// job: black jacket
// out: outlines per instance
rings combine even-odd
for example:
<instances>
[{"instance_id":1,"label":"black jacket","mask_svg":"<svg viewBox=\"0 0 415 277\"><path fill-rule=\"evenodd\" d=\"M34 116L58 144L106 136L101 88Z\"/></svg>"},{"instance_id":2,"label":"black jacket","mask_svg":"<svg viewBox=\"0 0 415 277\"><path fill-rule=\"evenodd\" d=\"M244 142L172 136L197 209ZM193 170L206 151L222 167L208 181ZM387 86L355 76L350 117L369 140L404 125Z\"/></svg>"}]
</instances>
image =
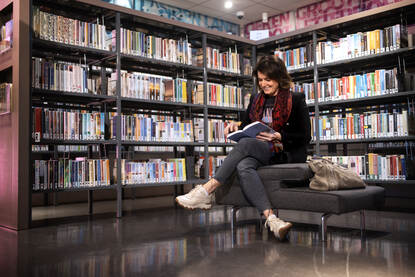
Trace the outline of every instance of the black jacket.
<instances>
[{"instance_id":1,"label":"black jacket","mask_svg":"<svg viewBox=\"0 0 415 277\"><path fill-rule=\"evenodd\" d=\"M282 141L284 149L287 155L286 162L293 163L301 163L306 161L307 146L311 139L311 127L309 113L307 106L305 102L305 97L303 93L292 93L292 108L290 116L288 120L281 130ZM240 129L253 122L249 119L249 112L255 95L252 95L247 109L242 118L242 123Z\"/></svg>"}]
</instances>

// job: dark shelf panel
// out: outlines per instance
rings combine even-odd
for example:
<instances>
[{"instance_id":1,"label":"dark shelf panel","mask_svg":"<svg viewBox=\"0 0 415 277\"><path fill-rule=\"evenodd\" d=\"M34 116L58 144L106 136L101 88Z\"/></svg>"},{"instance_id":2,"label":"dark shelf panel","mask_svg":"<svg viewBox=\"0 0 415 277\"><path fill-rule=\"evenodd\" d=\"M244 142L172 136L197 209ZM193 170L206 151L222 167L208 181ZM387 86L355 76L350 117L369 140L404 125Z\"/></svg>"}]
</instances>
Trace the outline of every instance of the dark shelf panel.
<instances>
[{"instance_id":1,"label":"dark shelf panel","mask_svg":"<svg viewBox=\"0 0 415 277\"><path fill-rule=\"evenodd\" d=\"M210 115L211 113L216 114L225 114L234 113L243 112L246 110L242 108L227 107L219 106L207 105L208 110Z\"/></svg>"},{"instance_id":2,"label":"dark shelf panel","mask_svg":"<svg viewBox=\"0 0 415 277\"><path fill-rule=\"evenodd\" d=\"M156 59L144 57L136 55L126 54L121 54L122 61L123 60L128 61L139 62L138 66L142 66L144 65L142 64L155 66L161 69L166 69L166 67L171 68L176 68L188 70L194 70L199 72L203 72L203 67L199 67L197 66L180 63L173 62Z\"/></svg>"},{"instance_id":3,"label":"dark shelf panel","mask_svg":"<svg viewBox=\"0 0 415 277\"><path fill-rule=\"evenodd\" d=\"M409 185L414 186L415 184L415 180L364 180L366 184L371 184L386 185L384 184L391 185Z\"/></svg>"},{"instance_id":4,"label":"dark shelf panel","mask_svg":"<svg viewBox=\"0 0 415 277\"><path fill-rule=\"evenodd\" d=\"M342 108L357 107L361 107L365 105L371 106L375 105L386 104L390 104L391 102L396 103L399 101L406 101L407 96L415 96L415 91L408 91L406 92L401 92L376 96L372 96L359 98L350 99L319 102L319 108L333 108L337 107ZM316 104L306 104L310 108L314 108Z\"/></svg>"},{"instance_id":5,"label":"dark shelf panel","mask_svg":"<svg viewBox=\"0 0 415 277\"><path fill-rule=\"evenodd\" d=\"M112 190L118 188L114 185L109 185L111 186L100 186L88 187L70 188L57 189L43 190L32 190L32 193L44 193L63 192L77 192L82 191L101 190Z\"/></svg>"},{"instance_id":6,"label":"dark shelf panel","mask_svg":"<svg viewBox=\"0 0 415 277\"><path fill-rule=\"evenodd\" d=\"M144 187L163 186L181 185L188 184L201 184L206 182L209 180L203 179L196 179L192 180L181 181L167 182L159 182L147 183L137 184L127 185L123 185L122 188L133 188Z\"/></svg>"},{"instance_id":7,"label":"dark shelf panel","mask_svg":"<svg viewBox=\"0 0 415 277\"><path fill-rule=\"evenodd\" d=\"M132 98L123 97L122 96L121 101L128 105L123 105L123 107L126 107L141 108L159 110L164 109L171 110L175 110L178 108L190 108L193 110L203 110L203 105L188 103L172 102L153 100L142 99Z\"/></svg>"},{"instance_id":8,"label":"dark shelf panel","mask_svg":"<svg viewBox=\"0 0 415 277\"><path fill-rule=\"evenodd\" d=\"M210 147L223 147L234 146L237 144L235 143L227 143L213 142L209 142L208 145Z\"/></svg>"},{"instance_id":9,"label":"dark shelf panel","mask_svg":"<svg viewBox=\"0 0 415 277\"><path fill-rule=\"evenodd\" d=\"M320 70L336 67L336 69L340 68L344 69L340 71L350 71L350 66L357 64L365 64L369 65L373 68L373 63L378 64L383 64L388 63L389 60L395 57L400 54L405 54L415 49L414 46L410 48L402 48L395 50L381 53L362 56L338 61L325 63L323 64L318 64L317 67ZM388 64L389 68L391 66Z\"/></svg>"},{"instance_id":10,"label":"dark shelf panel","mask_svg":"<svg viewBox=\"0 0 415 277\"><path fill-rule=\"evenodd\" d=\"M81 54L85 54L87 59L88 63L95 61L106 60L111 59L115 59L116 55L110 51L80 46L75 45L71 45L53 41L45 40L37 38L33 38L32 42L33 46L33 56L42 55L44 56L53 53L53 56L58 59L60 58L73 60L79 62L79 58Z\"/></svg>"},{"instance_id":11,"label":"dark shelf panel","mask_svg":"<svg viewBox=\"0 0 415 277\"><path fill-rule=\"evenodd\" d=\"M111 103L116 101L116 97L114 96L101 95L97 95L89 93L84 93L68 92L42 89L32 88L32 101L49 101L54 100L52 101L62 102L66 100L70 100L71 102L75 101L79 103L96 104L101 104L105 102Z\"/></svg>"},{"instance_id":12,"label":"dark shelf panel","mask_svg":"<svg viewBox=\"0 0 415 277\"><path fill-rule=\"evenodd\" d=\"M65 151L67 152L58 151L57 154L60 155L64 154L65 155L86 155L89 153L86 151ZM52 155L56 152L52 151L31 151L33 156L37 154L40 155ZM98 152L93 152L90 154L98 154Z\"/></svg>"},{"instance_id":13,"label":"dark shelf panel","mask_svg":"<svg viewBox=\"0 0 415 277\"><path fill-rule=\"evenodd\" d=\"M245 75L231 72L227 71L214 69L209 69L208 67L207 72L209 74L216 75L226 77L237 78L239 79L252 80L252 76L248 75Z\"/></svg>"},{"instance_id":14,"label":"dark shelf panel","mask_svg":"<svg viewBox=\"0 0 415 277\"><path fill-rule=\"evenodd\" d=\"M50 144L55 145L79 145L77 144L83 145L94 144L98 144L115 145L117 142L114 140L64 140L46 139L42 139L38 142L32 141L32 144L39 145L46 145Z\"/></svg>"},{"instance_id":15,"label":"dark shelf panel","mask_svg":"<svg viewBox=\"0 0 415 277\"><path fill-rule=\"evenodd\" d=\"M175 141L169 142L146 141L130 141L124 140L120 143L124 145L141 146L141 145L144 146L202 146L206 145L204 143L194 142L179 142Z\"/></svg>"},{"instance_id":16,"label":"dark shelf panel","mask_svg":"<svg viewBox=\"0 0 415 277\"><path fill-rule=\"evenodd\" d=\"M320 144L334 144L353 143L367 143L378 142L387 141L385 142L392 141L410 141L415 140L415 135L411 135L411 136L399 137L395 137L375 138L356 139L340 140L320 140ZM311 142L311 144L316 144L315 142Z\"/></svg>"},{"instance_id":17,"label":"dark shelf panel","mask_svg":"<svg viewBox=\"0 0 415 277\"><path fill-rule=\"evenodd\" d=\"M313 66L310 66L302 68L288 70L289 74L293 75L298 74L304 73L308 72L307 73L314 70L314 67Z\"/></svg>"},{"instance_id":18,"label":"dark shelf panel","mask_svg":"<svg viewBox=\"0 0 415 277\"><path fill-rule=\"evenodd\" d=\"M357 72L362 71L365 66L368 69L364 71L370 71L369 68L373 68L376 63L380 67L384 66L388 67L392 64L396 64L396 62L391 64L391 60L396 58L396 56L410 54L415 48L411 47L412 48L402 48L395 50L382 53L367 55L338 61L321 64L318 64L317 67L321 75L325 75L321 72L334 70L334 71L343 73L347 72ZM311 67L307 67L289 70L289 72L296 80L302 76L297 77L296 75L311 74L315 68L312 65ZM323 80L324 79L330 76L323 76Z\"/></svg>"}]
</instances>

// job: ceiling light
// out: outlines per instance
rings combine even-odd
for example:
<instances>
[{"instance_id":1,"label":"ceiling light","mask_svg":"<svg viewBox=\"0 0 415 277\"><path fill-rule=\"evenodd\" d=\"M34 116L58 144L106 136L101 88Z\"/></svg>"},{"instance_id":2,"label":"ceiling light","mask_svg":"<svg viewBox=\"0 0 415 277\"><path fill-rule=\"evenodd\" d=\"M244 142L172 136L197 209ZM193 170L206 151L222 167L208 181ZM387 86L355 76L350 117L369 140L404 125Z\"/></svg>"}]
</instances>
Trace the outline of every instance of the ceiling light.
<instances>
[{"instance_id":1,"label":"ceiling light","mask_svg":"<svg viewBox=\"0 0 415 277\"><path fill-rule=\"evenodd\" d=\"M227 1L224 3L224 7L227 9L228 9L232 8L233 4L232 1Z\"/></svg>"}]
</instances>

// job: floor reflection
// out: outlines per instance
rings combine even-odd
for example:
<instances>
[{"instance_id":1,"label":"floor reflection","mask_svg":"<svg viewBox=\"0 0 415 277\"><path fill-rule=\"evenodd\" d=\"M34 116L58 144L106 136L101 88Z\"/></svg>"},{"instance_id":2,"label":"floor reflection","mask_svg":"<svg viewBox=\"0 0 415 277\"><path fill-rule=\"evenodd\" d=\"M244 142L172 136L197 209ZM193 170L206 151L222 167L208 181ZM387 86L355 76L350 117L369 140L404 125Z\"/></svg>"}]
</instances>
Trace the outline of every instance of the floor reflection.
<instances>
[{"instance_id":1,"label":"floor reflection","mask_svg":"<svg viewBox=\"0 0 415 277\"><path fill-rule=\"evenodd\" d=\"M12 253L10 248L18 244L14 263L21 265L20 276L178 276L186 277L193 276L369 276L415 276L415 269L410 261L414 259L415 241L413 233L392 233L369 231L365 240L361 240L359 230L329 228L327 243L320 242L318 229L315 225L295 224L288 241L279 242L266 229L261 232L255 219L255 213L249 212L252 220L243 220L247 215L241 212L235 234L231 233L229 222L230 215L227 209L216 209L205 212L166 209L168 210L140 212L126 216L121 219L107 218L46 226L21 232L0 241L3 256L7 253ZM9 243L15 238L18 243ZM10 266L14 262L9 256Z\"/></svg>"}]
</instances>

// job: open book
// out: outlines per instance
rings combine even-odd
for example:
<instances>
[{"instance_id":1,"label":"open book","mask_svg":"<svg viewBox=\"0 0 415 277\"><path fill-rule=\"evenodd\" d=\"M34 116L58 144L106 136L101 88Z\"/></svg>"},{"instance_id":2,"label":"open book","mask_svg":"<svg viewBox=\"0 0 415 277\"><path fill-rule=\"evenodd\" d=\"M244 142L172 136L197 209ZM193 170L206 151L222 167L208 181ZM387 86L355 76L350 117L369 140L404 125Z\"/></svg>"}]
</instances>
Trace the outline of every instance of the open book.
<instances>
[{"instance_id":1,"label":"open book","mask_svg":"<svg viewBox=\"0 0 415 277\"><path fill-rule=\"evenodd\" d=\"M256 121L246 126L241 130L236 131L227 135L227 138L236 142L245 137L250 137L255 138L258 133L262 132L266 132L275 133L275 130L274 130L267 125L259 121Z\"/></svg>"}]
</instances>

